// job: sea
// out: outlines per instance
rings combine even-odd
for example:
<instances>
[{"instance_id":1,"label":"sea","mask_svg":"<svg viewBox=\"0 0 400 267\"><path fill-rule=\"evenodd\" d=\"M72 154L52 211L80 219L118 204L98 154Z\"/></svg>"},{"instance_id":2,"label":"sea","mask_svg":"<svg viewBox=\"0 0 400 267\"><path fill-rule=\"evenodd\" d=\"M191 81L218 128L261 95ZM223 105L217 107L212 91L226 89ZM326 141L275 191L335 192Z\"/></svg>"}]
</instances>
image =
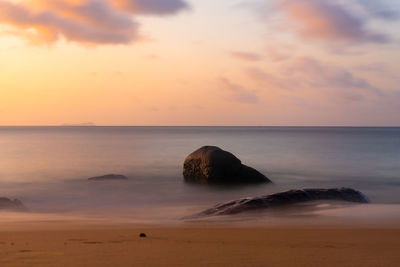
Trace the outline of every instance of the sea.
<instances>
[{"instance_id":1,"label":"sea","mask_svg":"<svg viewBox=\"0 0 400 267\"><path fill-rule=\"evenodd\" d=\"M240 222L244 223L292 222L298 220L310 222L328 221L387 222L400 221L400 127L136 127L60 126L56 127L0 127L0 197L15 198L21 200L29 211L23 213L0 211L0 221L27 220L88 220L119 223L196 223L183 218L211 207L218 203L246 197L262 196L292 189L351 187L364 193L370 199L371 204L318 203L311 207L299 207L285 213L259 211L245 215L228 216L221 219L204 218L197 223ZM219 185L197 185L185 183L182 174L183 163L187 155L205 145L217 146L234 154L245 164L255 168L272 180L273 184L223 186ZM107 174L121 174L128 177L128 181L112 181L100 182L88 181L88 178Z\"/></svg>"}]
</instances>

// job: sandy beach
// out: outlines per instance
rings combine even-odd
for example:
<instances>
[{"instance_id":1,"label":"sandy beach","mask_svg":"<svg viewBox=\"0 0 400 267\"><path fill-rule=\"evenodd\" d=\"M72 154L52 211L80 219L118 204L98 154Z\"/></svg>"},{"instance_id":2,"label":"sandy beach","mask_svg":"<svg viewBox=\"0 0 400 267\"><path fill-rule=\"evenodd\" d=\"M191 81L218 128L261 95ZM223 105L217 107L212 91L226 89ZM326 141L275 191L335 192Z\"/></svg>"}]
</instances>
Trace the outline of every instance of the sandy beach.
<instances>
[{"instance_id":1,"label":"sandy beach","mask_svg":"<svg viewBox=\"0 0 400 267\"><path fill-rule=\"evenodd\" d=\"M66 225L58 229L14 230L0 232L0 266L400 266L400 228L396 228L314 227L242 227L225 225L211 226L204 225L184 226L120 226L70 227ZM147 234L147 238L138 237L142 232Z\"/></svg>"}]
</instances>

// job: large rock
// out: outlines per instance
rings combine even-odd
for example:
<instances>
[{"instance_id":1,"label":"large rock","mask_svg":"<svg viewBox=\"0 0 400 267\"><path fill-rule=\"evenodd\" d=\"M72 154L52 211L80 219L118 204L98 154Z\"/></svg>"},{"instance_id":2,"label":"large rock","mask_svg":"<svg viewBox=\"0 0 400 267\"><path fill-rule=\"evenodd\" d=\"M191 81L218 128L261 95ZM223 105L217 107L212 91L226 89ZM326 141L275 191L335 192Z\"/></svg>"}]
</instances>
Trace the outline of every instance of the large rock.
<instances>
[{"instance_id":1,"label":"large rock","mask_svg":"<svg viewBox=\"0 0 400 267\"><path fill-rule=\"evenodd\" d=\"M93 177L87 179L90 181L112 181L127 180L128 178L126 176L122 175L112 174L108 174L108 175Z\"/></svg>"},{"instance_id":2,"label":"large rock","mask_svg":"<svg viewBox=\"0 0 400 267\"><path fill-rule=\"evenodd\" d=\"M356 190L349 188L339 188L337 189L313 189L293 190L260 197L246 198L241 199L219 204L210 209L189 217L187 218L196 218L208 216L227 215L235 214L248 211L258 210L272 208L277 208L304 202L320 200L336 200L360 203L369 203L368 198L362 193Z\"/></svg>"},{"instance_id":3,"label":"large rock","mask_svg":"<svg viewBox=\"0 0 400 267\"><path fill-rule=\"evenodd\" d=\"M187 156L184 163L183 172L184 179L188 182L208 184L224 184L247 183L267 183L271 182L268 178L256 170L252 168L242 164L240 160L231 153L214 146L204 146Z\"/></svg>"},{"instance_id":4,"label":"large rock","mask_svg":"<svg viewBox=\"0 0 400 267\"><path fill-rule=\"evenodd\" d=\"M8 198L1 197L0 200L0 210L9 210L18 211L22 211L26 210L26 208L22 203L20 200L16 199L13 200Z\"/></svg>"}]
</instances>

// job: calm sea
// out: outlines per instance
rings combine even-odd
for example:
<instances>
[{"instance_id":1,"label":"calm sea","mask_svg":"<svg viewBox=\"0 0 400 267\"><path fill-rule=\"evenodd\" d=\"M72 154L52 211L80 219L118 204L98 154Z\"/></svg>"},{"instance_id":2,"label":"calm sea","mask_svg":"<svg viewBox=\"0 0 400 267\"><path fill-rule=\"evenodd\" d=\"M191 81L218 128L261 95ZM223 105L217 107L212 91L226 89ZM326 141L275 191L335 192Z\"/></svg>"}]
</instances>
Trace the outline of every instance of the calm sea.
<instances>
[{"instance_id":1,"label":"calm sea","mask_svg":"<svg viewBox=\"0 0 400 267\"><path fill-rule=\"evenodd\" d=\"M263 195L289 189L316 187L326 188L335 187L352 187L365 193L378 208L396 207L391 213L399 211L400 203L400 128L313 127L0 127L0 197L19 198L33 213L48 214L81 214L106 217L112 215L119 218L150 220L175 219L221 202L242 197ZM197 186L185 184L181 173L184 159L189 153L204 145L216 145L235 154L242 162L259 170L273 181L275 185L237 186L233 187ZM130 181L105 183L88 182L87 178L112 173L129 176Z\"/></svg>"}]
</instances>

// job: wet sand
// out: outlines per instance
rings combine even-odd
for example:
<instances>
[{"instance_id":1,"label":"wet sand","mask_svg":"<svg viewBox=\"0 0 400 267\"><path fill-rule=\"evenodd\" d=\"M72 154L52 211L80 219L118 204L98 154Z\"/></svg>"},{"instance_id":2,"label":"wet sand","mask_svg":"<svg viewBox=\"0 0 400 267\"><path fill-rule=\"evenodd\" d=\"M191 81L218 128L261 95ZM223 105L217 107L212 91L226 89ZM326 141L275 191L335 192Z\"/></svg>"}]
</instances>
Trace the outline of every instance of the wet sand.
<instances>
[{"instance_id":1,"label":"wet sand","mask_svg":"<svg viewBox=\"0 0 400 267\"><path fill-rule=\"evenodd\" d=\"M400 266L400 228L376 227L372 228L338 227L241 227L225 225L153 226L76 226L67 225L48 230L45 224L34 230L29 230L29 225L24 229L0 231L0 266L167 266ZM139 238L141 232L147 233L147 238Z\"/></svg>"}]
</instances>

